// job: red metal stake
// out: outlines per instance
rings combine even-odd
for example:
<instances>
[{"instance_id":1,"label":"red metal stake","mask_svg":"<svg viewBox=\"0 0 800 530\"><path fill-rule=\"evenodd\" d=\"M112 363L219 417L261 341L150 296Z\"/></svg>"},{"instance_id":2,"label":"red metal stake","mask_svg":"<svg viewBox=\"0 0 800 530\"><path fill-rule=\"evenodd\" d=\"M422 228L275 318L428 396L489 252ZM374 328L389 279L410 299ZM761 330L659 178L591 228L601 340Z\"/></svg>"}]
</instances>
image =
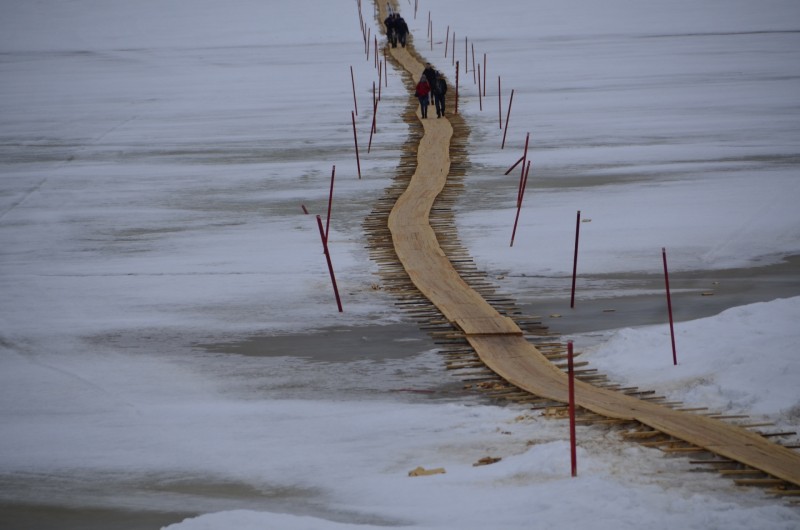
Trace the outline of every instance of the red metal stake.
<instances>
[{"instance_id":1,"label":"red metal stake","mask_svg":"<svg viewBox=\"0 0 800 530\"><path fill-rule=\"evenodd\" d=\"M521 182L521 190L518 201L517 207L517 211L516 215L511 239L510 246L513 247L514 240L522 205L522 199L524 196L524 191L527 183L527 179L530 168L531 163L532 162L528 161L527 168L523 168L524 177Z\"/></svg>"},{"instance_id":2,"label":"red metal stake","mask_svg":"<svg viewBox=\"0 0 800 530\"><path fill-rule=\"evenodd\" d=\"M473 80L474 84L477 84L476 75L476 69L475 56L474 43L471 44L472 56L473 76Z\"/></svg>"},{"instance_id":3,"label":"red metal stake","mask_svg":"<svg viewBox=\"0 0 800 530\"><path fill-rule=\"evenodd\" d=\"M571 461L571 477L577 477L576 436L575 403L574 388L575 387L574 378L573 345L573 341L568 341L568 358L569 402L570 441Z\"/></svg>"},{"instance_id":4,"label":"red metal stake","mask_svg":"<svg viewBox=\"0 0 800 530\"><path fill-rule=\"evenodd\" d=\"M354 103L355 115L358 115L357 110L357 105L356 94L354 78L353 67L351 66L350 65L351 77L353 91Z\"/></svg>"},{"instance_id":5,"label":"red metal stake","mask_svg":"<svg viewBox=\"0 0 800 530\"><path fill-rule=\"evenodd\" d=\"M335 165L333 165L332 170L330 189L327 216L326 226L325 231L325 241L327 242L329 231L331 217L332 203L334 186L335 170Z\"/></svg>"},{"instance_id":6,"label":"red metal stake","mask_svg":"<svg viewBox=\"0 0 800 530\"><path fill-rule=\"evenodd\" d=\"M382 77L382 73L384 62L380 60L378 70L378 99L380 102L381 96L381 86L382 86L380 82Z\"/></svg>"},{"instance_id":7,"label":"red metal stake","mask_svg":"<svg viewBox=\"0 0 800 530\"><path fill-rule=\"evenodd\" d=\"M301 204L301 207L305 215L309 214L309 213L305 205L303 204Z\"/></svg>"},{"instance_id":8,"label":"red metal stake","mask_svg":"<svg viewBox=\"0 0 800 530\"><path fill-rule=\"evenodd\" d=\"M485 52L484 54L483 59L483 92L484 96L487 94L486 89L487 67L487 57Z\"/></svg>"},{"instance_id":9,"label":"red metal stake","mask_svg":"<svg viewBox=\"0 0 800 530\"><path fill-rule=\"evenodd\" d=\"M318 215L316 216L321 237L323 246L323 248L330 274L335 296L339 312L343 312L341 301L330 256L327 243L327 238L323 230L324 230L322 224L321 217Z\"/></svg>"},{"instance_id":10,"label":"red metal stake","mask_svg":"<svg viewBox=\"0 0 800 530\"><path fill-rule=\"evenodd\" d=\"M478 85L479 107L479 108L482 112L482 102L481 81L481 66L482 65L478 64L478 69L477 73L478 81L477 85Z\"/></svg>"},{"instance_id":11,"label":"red metal stake","mask_svg":"<svg viewBox=\"0 0 800 530\"><path fill-rule=\"evenodd\" d=\"M371 144L374 132L375 134L376 132L376 120L378 105L378 101L376 100L374 108L373 117L370 135L368 146L368 153L372 152L371 151Z\"/></svg>"},{"instance_id":12,"label":"red metal stake","mask_svg":"<svg viewBox=\"0 0 800 530\"><path fill-rule=\"evenodd\" d=\"M377 95L375 82L373 80L372 86L373 106L374 109L377 103ZM373 131L374 129L374 124L373 126Z\"/></svg>"},{"instance_id":13,"label":"red metal stake","mask_svg":"<svg viewBox=\"0 0 800 530\"><path fill-rule=\"evenodd\" d=\"M357 134L355 120L355 114L351 110L351 113L353 128L355 148L359 180L361 178L360 159L359 154L357 138Z\"/></svg>"},{"instance_id":14,"label":"red metal stake","mask_svg":"<svg viewBox=\"0 0 800 530\"><path fill-rule=\"evenodd\" d=\"M665 248L662 246L662 253L665 279L666 291L670 328L671 340L672 346L673 364L677 365L676 343L675 339L673 315L671 301L667 261Z\"/></svg>"},{"instance_id":15,"label":"red metal stake","mask_svg":"<svg viewBox=\"0 0 800 530\"><path fill-rule=\"evenodd\" d=\"M504 149L504 146L507 133L508 125L510 117L510 113L513 101L514 89L512 89L509 102L506 118L504 130L503 140L501 144L501 149Z\"/></svg>"},{"instance_id":16,"label":"red metal stake","mask_svg":"<svg viewBox=\"0 0 800 530\"><path fill-rule=\"evenodd\" d=\"M523 156L522 155L504 174L504 175L508 175L513 169L523 161L525 157Z\"/></svg>"},{"instance_id":17,"label":"red metal stake","mask_svg":"<svg viewBox=\"0 0 800 530\"><path fill-rule=\"evenodd\" d=\"M498 102L499 124L499 128L501 129L503 128L502 119L502 115L501 92L501 78L502 77L498 76Z\"/></svg>"},{"instance_id":18,"label":"red metal stake","mask_svg":"<svg viewBox=\"0 0 800 530\"><path fill-rule=\"evenodd\" d=\"M456 76L455 99L454 114L458 114L459 91L459 63L457 60L456 65L456 70L455 74Z\"/></svg>"},{"instance_id":19,"label":"red metal stake","mask_svg":"<svg viewBox=\"0 0 800 530\"><path fill-rule=\"evenodd\" d=\"M523 192L523 187L525 175L525 161L527 160L527 156L529 143L529 133L527 133L523 155L523 166L518 189L518 200L517 198L518 205L521 201Z\"/></svg>"},{"instance_id":20,"label":"red metal stake","mask_svg":"<svg viewBox=\"0 0 800 530\"><path fill-rule=\"evenodd\" d=\"M378 56L379 58L378 50L378 46L377 33L374 39L374 67L378 69Z\"/></svg>"},{"instance_id":21,"label":"red metal stake","mask_svg":"<svg viewBox=\"0 0 800 530\"><path fill-rule=\"evenodd\" d=\"M579 237L581 217L581 212L578 210L577 215L576 233L575 240L574 260L573 267L572 286L571 293L571 303L570 307L574 309L576 283L577 265L578 259Z\"/></svg>"}]
</instances>

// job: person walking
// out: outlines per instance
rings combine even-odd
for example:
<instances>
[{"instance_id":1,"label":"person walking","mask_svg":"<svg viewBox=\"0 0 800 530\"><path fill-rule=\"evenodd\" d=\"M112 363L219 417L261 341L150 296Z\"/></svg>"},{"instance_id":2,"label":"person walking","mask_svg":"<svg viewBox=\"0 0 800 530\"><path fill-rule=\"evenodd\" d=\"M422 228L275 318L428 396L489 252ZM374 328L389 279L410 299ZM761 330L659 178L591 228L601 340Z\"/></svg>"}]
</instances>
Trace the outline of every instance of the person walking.
<instances>
[{"instance_id":1,"label":"person walking","mask_svg":"<svg viewBox=\"0 0 800 530\"><path fill-rule=\"evenodd\" d=\"M447 90L447 84L443 76L437 72L437 77L435 82L431 88L434 100L437 115L437 119L445 115L445 97Z\"/></svg>"},{"instance_id":2,"label":"person walking","mask_svg":"<svg viewBox=\"0 0 800 530\"><path fill-rule=\"evenodd\" d=\"M386 29L387 39L394 49L397 47L397 40L396 21L395 14L390 14L384 22Z\"/></svg>"},{"instance_id":3,"label":"person walking","mask_svg":"<svg viewBox=\"0 0 800 530\"><path fill-rule=\"evenodd\" d=\"M430 85L425 75L423 75L420 80L416 86L415 95L418 99L420 103L421 110L421 114L423 119L427 118L427 111L429 103L430 91Z\"/></svg>"},{"instance_id":4,"label":"person walking","mask_svg":"<svg viewBox=\"0 0 800 530\"><path fill-rule=\"evenodd\" d=\"M406 47L407 37L409 30L408 26L406 22L399 13L395 13L394 25L396 40L398 39L404 49ZM395 46L396 48L396 41Z\"/></svg>"}]
</instances>

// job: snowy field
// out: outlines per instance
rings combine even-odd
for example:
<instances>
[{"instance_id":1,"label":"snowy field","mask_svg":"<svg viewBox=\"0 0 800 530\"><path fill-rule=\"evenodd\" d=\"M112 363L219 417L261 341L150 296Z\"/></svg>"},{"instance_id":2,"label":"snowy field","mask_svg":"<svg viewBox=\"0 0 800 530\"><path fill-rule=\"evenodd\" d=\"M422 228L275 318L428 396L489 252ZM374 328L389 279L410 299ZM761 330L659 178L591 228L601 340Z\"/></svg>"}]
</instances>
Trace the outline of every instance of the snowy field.
<instances>
[{"instance_id":1,"label":"snowy field","mask_svg":"<svg viewBox=\"0 0 800 530\"><path fill-rule=\"evenodd\" d=\"M378 133L366 154L376 71L364 53L356 2L229 0L23 2L0 2L0 526L7 528L335 529L368 528L799 528L800 511L764 494L741 489L680 459L620 441L617 431L579 427L579 478L570 478L566 424L515 406L495 406L460 392L427 338L418 333L383 291L365 246L361 223L392 178L408 129L400 118L409 97L399 73L390 69L378 112ZM480 267L533 308L540 296L568 296L576 211L581 210L581 297L618 297L653 294L650 284L613 282L606 278L658 277L664 246L675 274L768 267L800 253L800 106L800 4L792 0L559 1L421 1L415 20L412 1L400 1L419 50L452 80L456 76L444 49L447 26L457 34L456 59L472 63L463 39L474 45L478 63L487 54L487 97L481 112L471 71L461 73L461 110L471 127L468 187L457 208L459 233ZM591 363L618 381L656 389L672 398L772 421L783 431L800 425L799 289L676 326L680 364L672 368L666 325L626 327L572 336ZM330 241L345 312L336 312L314 214L325 214L331 166L336 165L336 179ZM514 247L509 246L519 173L502 174L521 154L526 133L530 133L533 167ZM353 152L351 66L355 77L363 179L358 180ZM498 121L497 76L502 76L502 113L515 90L505 150ZM409 478L415 467L446 468L446 474ZM363 10L373 36L377 29L371 5ZM496 465L472 467L485 456L503 457ZM250 341L262 350L243 353L234 344ZM434 28L433 51L426 37L429 11Z\"/></svg>"}]
</instances>

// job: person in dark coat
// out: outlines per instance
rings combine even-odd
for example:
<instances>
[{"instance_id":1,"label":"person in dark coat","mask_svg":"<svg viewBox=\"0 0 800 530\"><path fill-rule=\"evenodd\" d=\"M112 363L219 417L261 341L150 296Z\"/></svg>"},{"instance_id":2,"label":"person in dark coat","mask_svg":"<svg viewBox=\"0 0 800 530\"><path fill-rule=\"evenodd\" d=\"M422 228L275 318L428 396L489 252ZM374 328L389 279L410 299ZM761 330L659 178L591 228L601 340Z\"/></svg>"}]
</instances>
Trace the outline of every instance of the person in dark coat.
<instances>
[{"instance_id":1,"label":"person in dark coat","mask_svg":"<svg viewBox=\"0 0 800 530\"><path fill-rule=\"evenodd\" d=\"M395 14L391 14L385 19L384 23L386 28L387 39L389 43L391 43L393 48L396 48L397 44L397 40L396 23Z\"/></svg>"},{"instance_id":2,"label":"person in dark coat","mask_svg":"<svg viewBox=\"0 0 800 530\"><path fill-rule=\"evenodd\" d=\"M400 13L395 13L395 19L394 21L395 31L397 38L405 49L406 46L407 36L409 32L408 26L406 22L399 14Z\"/></svg>"},{"instance_id":3,"label":"person in dark coat","mask_svg":"<svg viewBox=\"0 0 800 530\"><path fill-rule=\"evenodd\" d=\"M443 76L439 72L435 81L431 87L431 91L433 95L437 114L437 117L442 117L445 113L445 97L447 90L447 84Z\"/></svg>"},{"instance_id":4,"label":"person in dark coat","mask_svg":"<svg viewBox=\"0 0 800 530\"><path fill-rule=\"evenodd\" d=\"M429 103L430 85L425 75L423 75L420 79L419 83L416 86L415 95L419 100L421 108L421 114L423 119L427 117L427 110Z\"/></svg>"},{"instance_id":5,"label":"person in dark coat","mask_svg":"<svg viewBox=\"0 0 800 530\"><path fill-rule=\"evenodd\" d=\"M431 89L435 86L438 73L430 63L426 63L425 69L423 71L422 75L427 79ZM432 93L431 95L429 103L433 104L434 102Z\"/></svg>"}]
</instances>

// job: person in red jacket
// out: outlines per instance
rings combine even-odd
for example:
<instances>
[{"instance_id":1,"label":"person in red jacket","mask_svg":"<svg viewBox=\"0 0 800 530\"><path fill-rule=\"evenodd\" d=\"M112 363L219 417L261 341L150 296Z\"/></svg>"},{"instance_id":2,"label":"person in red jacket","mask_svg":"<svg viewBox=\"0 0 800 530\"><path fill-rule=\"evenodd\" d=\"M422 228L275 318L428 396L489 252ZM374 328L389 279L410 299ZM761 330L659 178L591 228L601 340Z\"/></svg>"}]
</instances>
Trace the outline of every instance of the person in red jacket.
<instances>
[{"instance_id":1,"label":"person in red jacket","mask_svg":"<svg viewBox=\"0 0 800 530\"><path fill-rule=\"evenodd\" d=\"M415 96L419 99L420 102L422 118L427 118L427 110L429 103L429 96L431 89L430 85L425 75L423 75L420 79L419 83L416 86Z\"/></svg>"}]
</instances>

